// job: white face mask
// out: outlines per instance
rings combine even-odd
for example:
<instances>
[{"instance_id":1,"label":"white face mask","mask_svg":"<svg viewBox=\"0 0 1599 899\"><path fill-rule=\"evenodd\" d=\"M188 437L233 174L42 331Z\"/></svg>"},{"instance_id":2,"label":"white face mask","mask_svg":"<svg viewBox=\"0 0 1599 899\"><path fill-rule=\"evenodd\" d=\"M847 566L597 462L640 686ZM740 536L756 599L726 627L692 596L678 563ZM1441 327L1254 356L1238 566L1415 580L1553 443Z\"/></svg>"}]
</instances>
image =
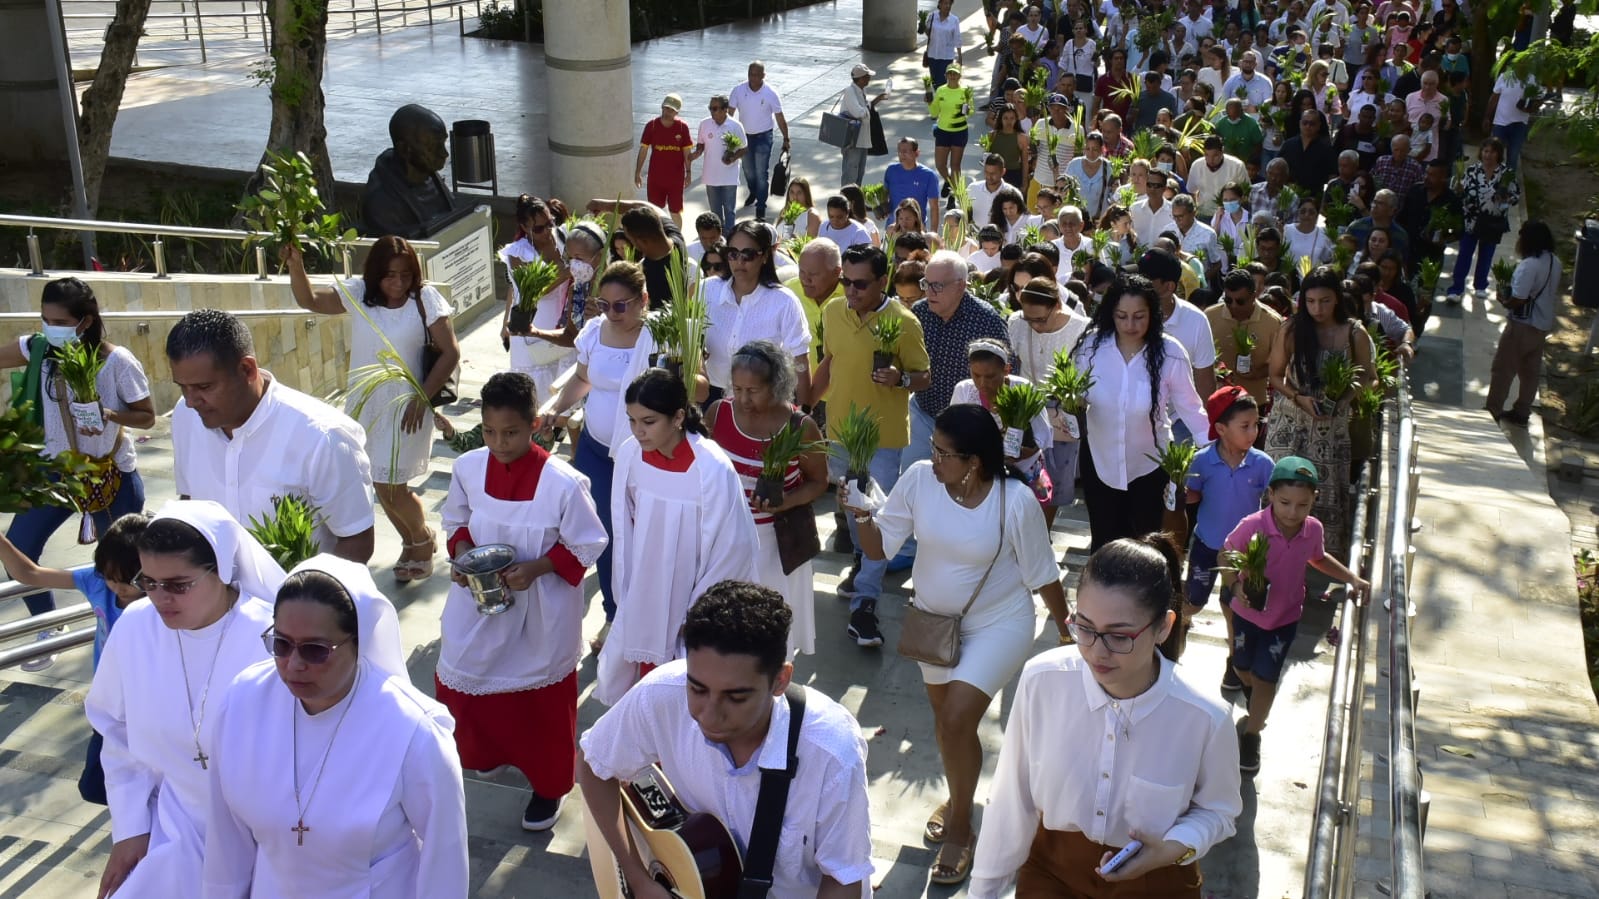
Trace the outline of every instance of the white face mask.
<instances>
[{"instance_id":1,"label":"white face mask","mask_svg":"<svg viewBox=\"0 0 1599 899\"><path fill-rule=\"evenodd\" d=\"M1173 162L1161 161L1156 163L1156 169L1163 172L1170 172L1173 168Z\"/></svg>"},{"instance_id":2,"label":"white face mask","mask_svg":"<svg viewBox=\"0 0 1599 899\"><path fill-rule=\"evenodd\" d=\"M595 271L592 265L585 261L580 259L573 259L568 264L568 270L574 281L581 283L587 283L593 278Z\"/></svg>"},{"instance_id":3,"label":"white face mask","mask_svg":"<svg viewBox=\"0 0 1599 899\"><path fill-rule=\"evenodd\" d=\"M43 324L42 333L51 347L59 348L78 338L77 325L61 325Z\"/></svg>"}]
</instances>

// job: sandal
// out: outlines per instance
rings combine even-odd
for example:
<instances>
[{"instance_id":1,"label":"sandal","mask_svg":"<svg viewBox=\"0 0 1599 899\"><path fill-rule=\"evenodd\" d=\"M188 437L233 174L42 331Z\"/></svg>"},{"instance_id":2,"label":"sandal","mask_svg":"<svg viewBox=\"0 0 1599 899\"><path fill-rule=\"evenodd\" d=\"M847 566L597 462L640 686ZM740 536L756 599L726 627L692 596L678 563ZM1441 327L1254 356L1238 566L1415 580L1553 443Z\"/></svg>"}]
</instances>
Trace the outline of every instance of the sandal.
<instances>
[{"instance_id":1,"label":"sandal","mask_svg":"<svg viewBox=\"0 0 1599 899\"><path fill-rule=\"evenodd\" d=\"M436 533L428 528L426 539L420 541L403 543L402 558L391 568L397 583L404 584L429 579L434 572L433 552L436 548ZM404 551L424 546L430 549L429 557L422 559L403 559Z\"/></svg>"},{"instance_id":2,"label":"sandal","mask_svg":"<svg viewBox=\"0 0 1599 899\"><path fill-rule=\"evenodd\" d=\"M924 826L924 840L930 843L939 844L944 843L945 833L945 815L948 809L949 803L946 799L931 815Z\"/></svg>"},{"instance_id":3,"label":"sandal","mask_svg":"<svg viewBox=\"0 0 1599 899\"><path fill-rule=\"evenodd\" d=\"M966 845L961 847L955 865L951 866L939 861L952 844L945 843L930 869L930 883L942 885L956 885L966 880L971 867L976 836L975 832Z\"/></svg>"}]
</instances>

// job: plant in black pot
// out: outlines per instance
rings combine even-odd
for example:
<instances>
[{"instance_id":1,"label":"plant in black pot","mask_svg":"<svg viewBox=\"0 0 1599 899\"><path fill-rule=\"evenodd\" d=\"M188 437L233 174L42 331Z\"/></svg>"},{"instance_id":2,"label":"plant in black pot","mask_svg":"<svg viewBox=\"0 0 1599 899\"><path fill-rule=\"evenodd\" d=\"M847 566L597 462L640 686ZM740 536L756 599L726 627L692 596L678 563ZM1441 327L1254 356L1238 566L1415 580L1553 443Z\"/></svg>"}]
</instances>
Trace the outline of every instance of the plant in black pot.
<instances>
[{"instance_id":1,"label":"plant in black pot","mask_svg":"<svg viewBox=\"0 0 1599 899\"><path fill-rule=\"evenodd\" d=\"M880 424L876 413L869 407L860 407L852 403L848 412L835 429L835 440L845 458L847 479L852 482L864 493L869 489L871 461L876 454L881 440Z\"/></svg>"},{"instance_id":2,"label":"plant in black pot","mask_svg":"<svg viewBox=\"0 0 1599 899\"><path fill-rule=\"evenodd\" d=\"M105 363L105 359L97 347L91 347L75 339L68 342L57 350L57 370L69 389L71 395L70 410L73 421L77 427L97 432L103 430L105 426L98 389L97 379Z\"/></svg>"},{"instance_id":3,"label":"plant in black pot","mask_svg":"<svg viewBox=\"0 0 1599 899\"><path fill-rule=\"evenodd\" d=\"M507 325L513 334L525 334L529 332L533 315L540 300L559 280L561 273L560 268L556 263L542 259L535 259L513 268L511 278L517 290L518 302L512 307Z\"/></svg>"},{"instance_id":4,"label":"plant in black pot","mask_svg":"<svg viewBox=\"0 0 1599 899\"><path fill-rule=\"evenodd\" d=\"M1241 584L1244 599L1257 611L1265 611L1269 586L1266 570L1268 551L1268 542L1264 533L1256 533L1250 539L1243 550L1223 550L1218 556L1219 563L1215 571L1232 573Z\"/></svg>"},{"instance_id":5,"label":"plant in black pot","mask_svg":"<svg viewBox=\"0 0 1599 899\"><path fill-rule=\"evenodd\" d=\"M1317 406L1324 415L1330 416L1336 413L1339 403L1354 389L1358 371L1355 364L1346 353L1332 352L1321 364L1320 377L1323 390Z\"/></svg>"},{"instance_id":6,"label":"plant in black pot","mask_svg":"<svg viewBox=\"0 0 1599 899\"><path fill-rule=\"evenodd\" d=\"M665 303L662 308L647 315L644 324L656 347L650 358L651 367L661 367L670 369L669 363L674 364L680 369L680 359L676 347L677 340L675 323L670 305Z\"/></svg>"},{"instance_id":7,"label":"plant in black pot","mask_svg":"<svg viewBox=\"0 0 1599 899\"><path fill-rule=\"evenodd\" d=\"M1072 357L1069 348L1062 348L1056 351L1051 369L1043 387L1047 406L1061 411L1065 429L1073 439L1081 439L1081 425L1080 418L1086 411L1086 396L1094 381L1087 368L1079 368Z\"/></svg>"},{"instance_id":8,"label":"plant in black pot","mask_svg":"<svg viewBox=\"0 0 1599 899\"><path fill-rule=\"evenodd\" d=\"M1034 418L1043 412L1046 404L1046 395L1031 383L1008 383L1000 387L995 396L993 407L1003 429L1004 454L1007 458L1014 459L1019 457Z\"/></svg>"},{"instance_id":9,"label":"plant in black pot","mask_svg":"<svg viewBox=\"0 0 1599 899\"><path fill-rule=\"evenodd\" d=\"M870 327L874 342L874 349L872 359L873 371L893 367L897 346L903 331L903 324L900 318L892 314L882 314Z\"/></svg>"},{"instance_id":10,"label":"plant in black pot","mask_svg":"<svg viewBox=\"0 0 1599 899\"><path fill-rule=\"evenodd\" d=\"M761 472L755 483L754 498L763 500L775 507L783 502L785 477L789 466L802 455L824 449L827 445L821 441L805 441L802 432L790 421L768 440L762 451L762 461Z\"/></svg>"}]
</instances>

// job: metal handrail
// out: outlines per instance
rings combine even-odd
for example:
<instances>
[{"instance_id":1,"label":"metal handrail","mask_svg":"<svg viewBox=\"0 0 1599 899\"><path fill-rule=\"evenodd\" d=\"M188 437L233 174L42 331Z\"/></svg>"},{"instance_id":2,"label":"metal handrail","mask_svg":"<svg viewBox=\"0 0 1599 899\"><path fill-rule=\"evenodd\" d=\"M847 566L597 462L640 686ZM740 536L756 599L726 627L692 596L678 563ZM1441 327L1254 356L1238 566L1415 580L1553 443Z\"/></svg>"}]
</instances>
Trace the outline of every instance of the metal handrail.
<instances>
[{"instance_id":1,"label":"metal handrail","mask_svg":"<svg viewBox=\"0 0 1599 899\"><path fill-rule=\"evenodd\" d=\"M0 669L8 668L37 658L54 655L66 650L93 643L95 636L94 629L81 629L41 640L12 649L0 651Z\"/></svg>"},{"instance_id":2,"label":"metal handrail","mask_svg":"<svg viewBox=\"0 0 1599 899\"><path fill-rule=\"evenodd\" d=\"M1392 887L1391 895L1397 899L1421 899L1425 896L1420 803L1421 780L1415 748L1415 696L1413 692L1410 653L1408 567L1413 486L1412 476L1416 447L1407 371L1401 369L1398 396L1388 557L1387 563L1389 628L1388 697L1390 727L1389 754Z\"/></svg>"},{"instance_id":3,"label":"metal handrail","mask_svg":"<svg viewBox=\"0 0 1599 899\"><path fill-rule=\"evenodd\" d=\"M1337 863L1343 847L1353 847L1355 834L1350 830L1355 808L1351 787L1359 784L1360 716L1365 650L1367 600L1356 600L1346 592L1340 608L1339 628L1342 638L1336 651L1324 731L1324 739L1304 893L1307 899L1342 896L1337 884L1342 871ZM1368 580L1376 569L1373 546L1382 544L1378 497L1382 485L1383 427L1374 425L1374 450L1355 487L1353 529L1347 564L1351 571L1364 573ZM1375 532L1375 540L1366 539Z\"/></svg>"},{"instance_id":4,"label":"metal handrail","mask_svg":"<svg viewBox=\"0 0 1599 899\"><path fill-rule=\"evenodd\" d=\"M31 633L47 630L62 625L71 624L81 619L94 617L94 609L90 604L85 602L16 620L0 625L0 640L16 639Z\"/></svg>"},{"instance_id":5,"label":"metal handrail","mask_svg":"<svg viewBox=\"0 0 1599 899\"><path fill-rule=\"evenodd\" d=\"M53 655L70 648L94 643L96 628L90 628L73 631L0 651L0 670L38 658ZM0 640L8 640L94 617L94 610L87 602L0 624ZM12 580L0 583L0 602L28 597L45 592L49 589ZM67 570L74 572L89 569L90 565L80 565Z\"/></svg>"}]
</instances>

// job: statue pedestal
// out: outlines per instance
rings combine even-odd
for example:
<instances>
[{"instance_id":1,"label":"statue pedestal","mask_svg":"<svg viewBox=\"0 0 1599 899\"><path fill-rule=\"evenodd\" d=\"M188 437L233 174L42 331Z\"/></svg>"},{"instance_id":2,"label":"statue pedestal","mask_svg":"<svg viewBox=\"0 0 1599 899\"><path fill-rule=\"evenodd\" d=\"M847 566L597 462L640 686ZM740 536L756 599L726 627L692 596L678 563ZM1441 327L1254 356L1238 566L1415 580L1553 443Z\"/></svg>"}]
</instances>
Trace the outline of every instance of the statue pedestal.
<instances>
[{"instance_id":1,"label":"statue pedestal","mask_svg":"<svg viewBox=\"0 0 1599 899\"><path fill-rule=\"evenodd\" d=\"M918 6L916 0L863 0L861 23L862 31L862 48L869 51L903 53L914 50L919 42L916 30Z\"/></svg>"}]
</instances>

